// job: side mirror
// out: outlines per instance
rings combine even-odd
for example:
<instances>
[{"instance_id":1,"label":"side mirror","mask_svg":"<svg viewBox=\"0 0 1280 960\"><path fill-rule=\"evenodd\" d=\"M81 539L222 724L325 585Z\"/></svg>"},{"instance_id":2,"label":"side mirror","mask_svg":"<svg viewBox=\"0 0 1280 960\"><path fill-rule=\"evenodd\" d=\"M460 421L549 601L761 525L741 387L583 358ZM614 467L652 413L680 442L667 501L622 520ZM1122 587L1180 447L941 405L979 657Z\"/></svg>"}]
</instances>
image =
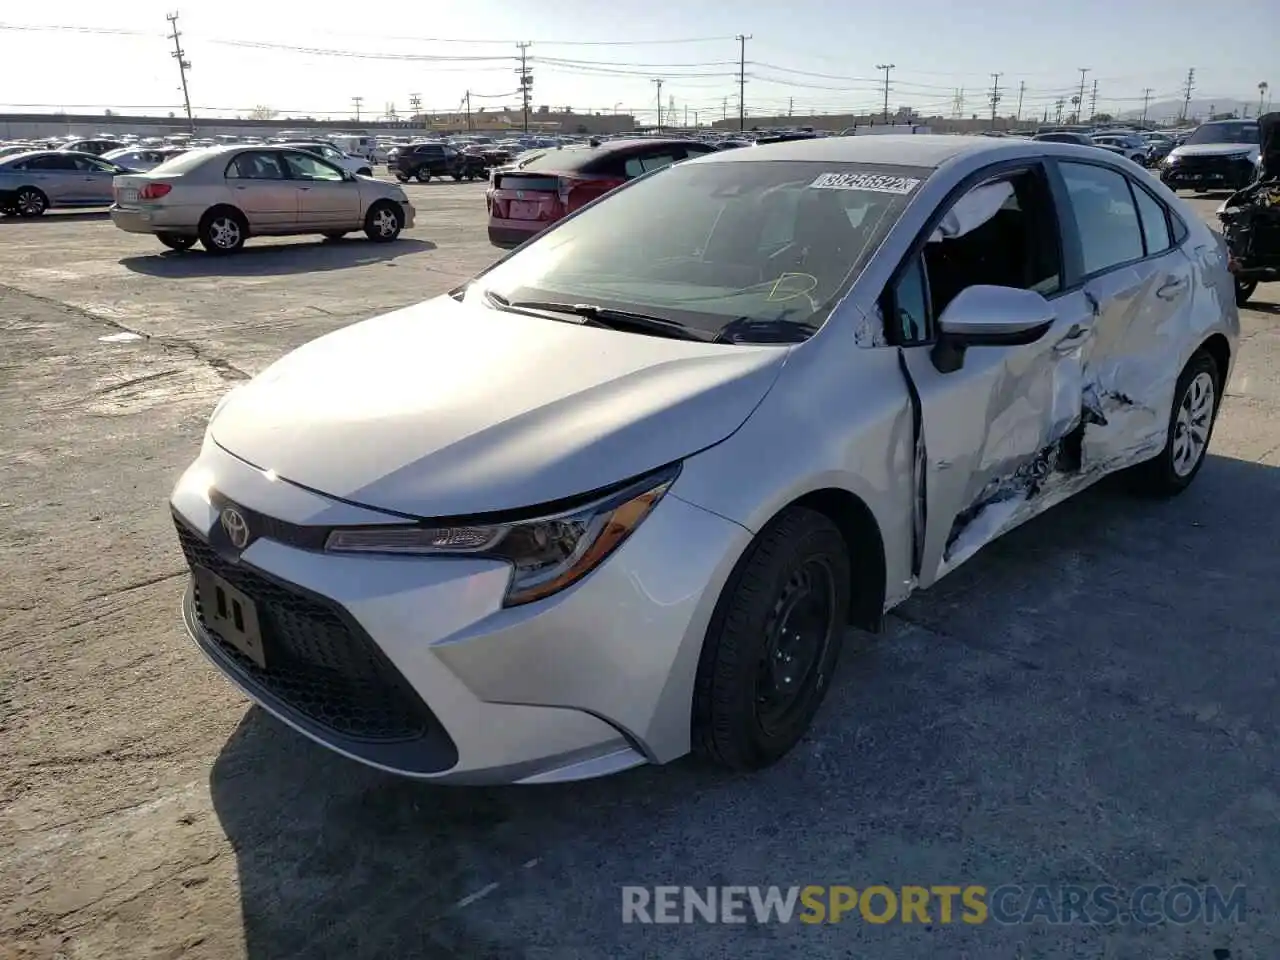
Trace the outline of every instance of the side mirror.
<instances>
[{"instance_id":1,"label":"side mirror","mask_svg":"<svg viewBox=\"0 0 1280 960\"><path fill-rule=\"evenodd\" d=\"M954 372L962 367L966 350L970 347L993 346L1015 346L1033 343L1045 334L1056 319L1054 308L1042 295L1033 291L1003 286L975 285L962 290L947 306L939 319L939 335L931 354L935 367L942 373Z\"/></svg>"}]
</instances>

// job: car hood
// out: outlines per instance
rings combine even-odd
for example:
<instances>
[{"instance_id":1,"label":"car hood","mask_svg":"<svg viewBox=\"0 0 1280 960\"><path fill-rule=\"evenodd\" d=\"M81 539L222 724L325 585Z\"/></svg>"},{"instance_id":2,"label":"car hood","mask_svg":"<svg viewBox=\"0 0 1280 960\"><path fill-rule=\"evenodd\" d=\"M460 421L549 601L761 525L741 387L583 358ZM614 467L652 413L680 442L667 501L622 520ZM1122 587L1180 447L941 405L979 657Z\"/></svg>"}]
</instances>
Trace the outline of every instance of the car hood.
<instances>
[{"instance_id":1,"label":"car hood","mask_svg":"<svg viewBox=\"0 0 1280 960\"><path fill-rule=\"evenodd\" d=\"M232 454L283 479L359 504L420 517L443 517L521 509L580 495L634 477L722 441L741 425L773 385L789 351L786 347L707 344L626 333L508 312L443 297L336 331L291 353L223 400L210 424L211 439Z\"/></svg>"},{"instance_id":2,"label":"car hood","mask_svg":"<svg viewBox=\"0 0 1280 960\"><path fill-rule=\"evenodd\" d=\"M1170 159L1194 156L1221 156L1245 154L1256 157L1259 151L1259 145L1222 143L1223 144L1204 144L1184 145L1174 148L1169 155Z\"/></svg>"}]
</instances>

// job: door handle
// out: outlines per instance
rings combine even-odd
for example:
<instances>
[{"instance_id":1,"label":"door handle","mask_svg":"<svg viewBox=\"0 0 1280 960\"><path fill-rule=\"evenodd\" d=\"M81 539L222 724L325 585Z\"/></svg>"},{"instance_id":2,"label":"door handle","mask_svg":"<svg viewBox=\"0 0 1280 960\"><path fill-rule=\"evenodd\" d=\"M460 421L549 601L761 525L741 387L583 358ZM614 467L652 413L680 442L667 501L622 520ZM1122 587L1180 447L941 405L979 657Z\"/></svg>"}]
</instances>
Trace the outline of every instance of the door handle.
<instances>
[{"instance_id":1,"label":"door handle","mask_svg":"<svg viewBox=\"0 0 1280 960\"><path fill-rule=\"evenodd\" d=\"M1075 349L1089 334L1090 328L1078 324L1074 324L1054 345L1054 351L1064 353Z\"/></svg>"},{"instance_id":2,"label":"door handle","mask_svg":"<svg viewBox=\"0 0 1280 960\"><path fill-rule=\"evenodd\" d=\"M1156 295L1161 298L1168 300L1173 299L1177 292L1183 289L1186 285L1186 280L1183 278L1172 278L1165 283L1156 290Z\"/></svg>"},{"instance_id":3,"label":"door handle","mask_svg":"<svg viewBox=\"0 0 1280 960\"><path fill-rule=\"evenodd\" d=\"M312 188L304 186L301 186L297 188L300 191L308 191Z\"/></svg>"}]
</instances>

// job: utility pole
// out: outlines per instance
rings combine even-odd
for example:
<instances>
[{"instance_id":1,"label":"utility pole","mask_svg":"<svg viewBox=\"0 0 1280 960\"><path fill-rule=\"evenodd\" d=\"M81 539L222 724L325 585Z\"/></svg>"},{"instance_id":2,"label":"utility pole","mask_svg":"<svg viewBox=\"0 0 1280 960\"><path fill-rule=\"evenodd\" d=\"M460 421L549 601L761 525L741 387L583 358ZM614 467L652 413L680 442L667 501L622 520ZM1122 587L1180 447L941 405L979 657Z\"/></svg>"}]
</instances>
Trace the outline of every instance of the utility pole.
<instances>
[{"instance_id":1,"label":"utility pole","mask_svg":"<svg viewBox=\"0 0 1280 960\"><path fill-rule=\"evenodd\" d=\"M522 96L523 116L523 132L527 134L529 126L529 111L533 80L532 74L528 66L527 57L527 50L531 46L531 42L519 42L518 45L520 65L517 70L519 77L519 88Z\"/></svg>"},{"instance_id":2,"label":"utility pole","mask_svg":"<svg viewBox=\"0 0 1280 960\"><path fill-rule=\"evenodd\" d=\"M684 127L687 129L689 126L689 109L687 103L684 106Z\"/></svg>"},{"instance_id":3,"label":"utility pole","mask_svg":"<svg viewBox=\"0 0 1280 960\"><path fill-rule=\"evenodd\" d=\"M1078 68L1080 75L1080 83L1079 92L1075 101L1076 109L1075 123L1080 123L1084 100L1085 90L1085 81L1086 75L1092 68Z\"/></svg>"},{"instance_id":4,"label":"utility pole","mask_svg":"<svg viewBox=\"0 0 1280 960\"><path fill-rule=\"evenodd\" d=\"M957 119L963 119L965 106L965 92L962 86L957 92L955 102L955 114Z\"/></svg>"},{"instance_id":5,"label":"utility pole","mask_svg":"<svg viewBox=\"0 0 1280 960\"><path fill-rule=\"evenodd\" d=\"M662 131L662 86L664 82L662 78L655 78L651 81L656 87L657 119L656 128L659 135Z\"/></svg>"},{"instance_id":6,"label":"utility pole","mask_svg":"<svg viewBox=\"0 0 1280 960\"><path fill-rule=\"evenodd\" d=\"M737 35L736 39L740 44L739 97L739 130L745 130L745 45L746 41L752 39L752 35Z\"/></svg>"},{"instance_id":7,"label":"utility pole","mask_svg":"<svg viewBox=\"0 0 1280 960\"><path fill-rule=\"evenodd\" d=\"M790 97L789 99L788 116L790 119L794 114L794 97Z\"/></svg>"},{"instance_id":8,"label":"utility pole","mask_svg":"<svg viewBox=\"0 0 1280 960\"><path fill-rule=\"evenodd\" d=\"M471 94L469 90L467 90L464 98L465 102L466 122L468 132L471 132L473 128L471 108Z\"/></svg>"},{"instance_id":9,"label":"utility pole","mask_svg":"<svg viewBox=\"0 0 1280 960\"><path fill-rule=\"evenodd\" d=\"M1269 84L1265 81L1263 81L1258 84L1257 88L1259 92L1259 100L1258 117L1262 116L1264 109L1264 99L1269 88Z\"/></svg>"},{"instance_id":10,"label":"utility pole","mask_svg":"<svg viewBox=\"0 0 1280 960\"><path fill-rule=\"evenodd\" d=\"M1147 124L1149 106L1153 93L1153 88L1144 88L1143 97L1143 107L1141 124L1144 128Z\"/></svg>"},{"instance_id":11,"label":"utility pole","mask_svg":"<svg viewBox=\"0 0 1280 960\"><path fill-rule=\"evenodd\" d=\"M363 97L359 96L353 96L351 100L354 106L355 118L356 122L359 123L361 111L361 105L363 101Z\"/></svg>"},{"instance_id":12,"label":"utility pole","mask_svg":"<svg viewBox=\"0 0 1280 960\"><path fill-rule=\"evenodd\" d=\"M409 98L409 102L411 110L411 121L415 122L419 119L421 112L421 107L422 103L420 94L416 93L412 93Z\"/></svg>"},{"instance_id":13,"label":"utility pole","mask_svg":"<svg viewBox=\"0 0 1280 960\"><path fill-rule=\"evenodd\" d=\"M997 106L1002 99L1002 95L1000 91L999 82L1003 74L998 72L991 74L993 81L992 91L990 95L991 117L991 129L994 130L996 126L996 122Z\"/></svg>"},{"instance_id":14,"label":"utility pole","mask_svg":"<svg viewBox=\"0 0 1280 960\"><path fill-rule=\"evenodd\" d=\"M1090 103L1091 112L1090 120L1091 124L1097 116L1098 82L1096 78L1093 82Z\"/></svg>"},{"instance_id":15,"label":"utility pole","mask_svg":"<svg viewBox=\"0 0 1280 960\"><path fill-rule=\"evenodd\" d=\"M724 97L722 101L722 121L727 121L727 109L728 97Z\"/></svg>"},{"instance_id":16,"label":"utility pole","mask_svg":"<svg viewBox=\"0 0 1280 960\"><path fill-rule=\"evenodd\" d=\"M1183 108L1181 112L1181 120L1188 120L1189 105L1194 86L1195 69L1190 67L1185 83Z\"/></svg>"},{"instance_id":17,"label":"utility pole","mask_svg":"<svg viewBox=\"0 0 1280 960\"><path fill-rule=\"evenodd\" d=\"M1061 125L1066 102L1063 98L1059 98L1055 104L1055 108L1056 112L1055 117L1055 125Z\"/></svg>"},{"instance_id":18,"label":"utility pole","mask_svg":"<svg viewBox=\"0 0 1280 960\"><path fill-rule=\"evenodd\" d=\"M885 124L889 122L889 115L890 71L895 68L895 64L879 64L875 66L877 70L883 71L884 75L883 88L883 116Z\"/></svg>"},{"instance_id":19,"label":"utility pole","mask_svg":"<svg viewBox=\"0 0 1280 960\"><path fill-rule=\"evenodd\" d=\"M1020 81L1017 112L1015 117L1016 121L1020 122L1024 96L1026 85L1025 81Z\"/></svg>"},{"instance_id":20,"label":"utility pole","mask_svg":"<svg viewBox=\"0 0 1280 960\"><path fill-rule=\"evenodd\" d=\"M174 52L172 56L177 60L180 69L181 85L184 98L184 104L189 126L189 131L193 136L196 131L190 100L186 75L186 71L190 69L191 63L187 60L180 44L180 33L178 27L179 14L175 11L172 15L167 13L166 18L172 27L172 34L168 37L174 41Z\"/></svg>"}]
</instances>

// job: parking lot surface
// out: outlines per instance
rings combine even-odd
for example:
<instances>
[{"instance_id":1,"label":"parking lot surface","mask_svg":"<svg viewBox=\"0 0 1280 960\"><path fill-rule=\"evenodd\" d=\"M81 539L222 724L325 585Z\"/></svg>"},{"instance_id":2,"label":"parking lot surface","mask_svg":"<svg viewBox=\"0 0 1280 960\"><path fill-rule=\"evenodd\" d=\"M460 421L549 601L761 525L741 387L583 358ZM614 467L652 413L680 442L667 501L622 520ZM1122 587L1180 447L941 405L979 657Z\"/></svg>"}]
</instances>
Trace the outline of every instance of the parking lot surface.
<instances>
[{"instance_id":1,"label":"parking lot surface","mask_svg":"<svg viewBox=\"0 0 1280 960\"><path fill-rule=\"evenodd\" d=\"M99 212L0 222L0 863L0 957L126 958L499 957L772 957L1273 958L1280 933L1280 776L1275 546L1280 539L1280 288L1260 288L1255 308L1245 311L1239 359L1206 466L1187 495L1168 503L1135 502L1109 482L1023 527L893 614L883 636L851 635L839 677L809 739L781 764L755 776L726 776L689 760L587 783L537 788L447 789L390 778L328 754L247 705L184 638L178 609L186 575L164 501L194 452L219 394L292 348L328 330L442 293L496 258L485 238L481 184L409 184L418 224L397 243L256 240L236 258L168 253L153 239L121 233ZM820 925L623 924L622 885L936 885L1245 886L1244 922L1083 924L845 923ZM467 363L484 377L483 357L422 356L423 378L441 363ZM1219 199L1193 201L1207 218Z\"/></svg>"}]
</instances>

